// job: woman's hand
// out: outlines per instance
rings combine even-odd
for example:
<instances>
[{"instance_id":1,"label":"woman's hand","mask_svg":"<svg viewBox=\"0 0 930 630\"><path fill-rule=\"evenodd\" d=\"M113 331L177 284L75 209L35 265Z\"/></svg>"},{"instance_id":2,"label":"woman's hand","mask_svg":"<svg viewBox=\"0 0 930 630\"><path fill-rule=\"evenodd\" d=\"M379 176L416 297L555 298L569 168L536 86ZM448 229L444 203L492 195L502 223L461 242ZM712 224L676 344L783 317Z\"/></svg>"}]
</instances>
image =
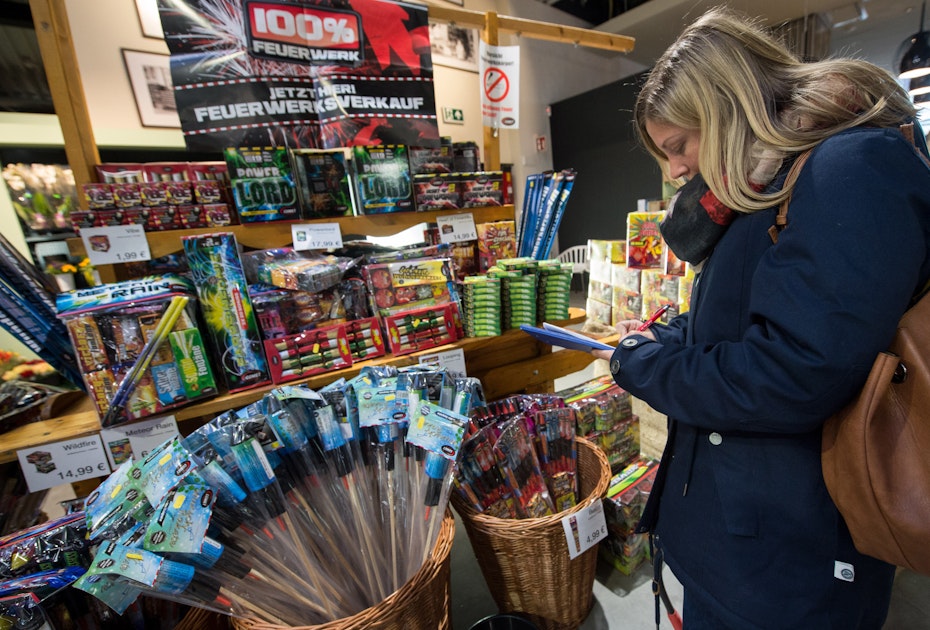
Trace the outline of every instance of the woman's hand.
<instances>
[{"instance_id":1,"label":"woman's hand","mask_svg":"<svg viewBox=\"0 0 930 630\"><path fill-rule=\"evenodd\" d=\"M650 329L643 330L639 330L643 323L641 320L623 320L615 325L616 330L620 333L620 340L632 334L637 334L645 337L655 342L655 337ZM595 357L609 361L612 357L613 351L609 350L592 349L591 354Z\"/></svg>"}]
</instances>

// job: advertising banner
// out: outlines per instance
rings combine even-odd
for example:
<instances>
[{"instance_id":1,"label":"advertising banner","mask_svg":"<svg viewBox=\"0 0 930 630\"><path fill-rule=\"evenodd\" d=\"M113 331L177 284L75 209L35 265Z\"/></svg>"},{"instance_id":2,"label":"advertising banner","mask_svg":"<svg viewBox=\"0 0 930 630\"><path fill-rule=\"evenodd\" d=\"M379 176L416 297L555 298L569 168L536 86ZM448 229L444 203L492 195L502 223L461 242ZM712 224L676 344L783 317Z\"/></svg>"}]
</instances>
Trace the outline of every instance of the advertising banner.
<instances>
[{"instance_id":1,"label":"advertising banner","mask_svg":"<svg viewBox=\"0 0 930 630\"><path fill-rule=\"evenodd\" d=\"M426 6L378 0L158 0L159 12L171 56L171 72L182 129L189 151L216 151L235 146L284 146L294 148L329 148L378 144L439 146Z\"/></svg>"}]
</instances>

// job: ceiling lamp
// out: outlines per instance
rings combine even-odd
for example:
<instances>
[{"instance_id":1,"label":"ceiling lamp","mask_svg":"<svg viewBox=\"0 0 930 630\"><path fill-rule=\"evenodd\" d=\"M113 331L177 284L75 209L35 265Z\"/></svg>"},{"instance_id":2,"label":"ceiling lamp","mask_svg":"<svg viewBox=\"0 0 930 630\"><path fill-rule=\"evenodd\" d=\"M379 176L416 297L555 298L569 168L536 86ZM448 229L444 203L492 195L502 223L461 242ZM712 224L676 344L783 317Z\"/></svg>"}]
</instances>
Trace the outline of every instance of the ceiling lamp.
<instances>
[{"instance_id":1,"label":"ceiling lamp","mask_svg":"<svg viewBox=\"0 0 930 630\"><path fill-rule=\"evenodd\" d=\"M923 1L920 20L920 30L904 44L909 46L900 63L899 79L911 79L930 74L930 32L924 31L924 19L926 4L926 0Z\"/></svg>"}]
</instances>

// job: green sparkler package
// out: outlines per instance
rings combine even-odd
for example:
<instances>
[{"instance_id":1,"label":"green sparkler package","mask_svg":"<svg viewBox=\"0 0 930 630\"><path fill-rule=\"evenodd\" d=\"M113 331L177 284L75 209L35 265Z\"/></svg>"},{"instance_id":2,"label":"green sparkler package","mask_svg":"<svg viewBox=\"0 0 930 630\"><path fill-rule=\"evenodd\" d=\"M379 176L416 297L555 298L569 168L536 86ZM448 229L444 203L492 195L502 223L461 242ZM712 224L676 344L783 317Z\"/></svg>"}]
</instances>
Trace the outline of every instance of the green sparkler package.
<instances>
[{"instance_id":1,"label":"green sparkler package","mask_svg":"<svg viewBox=\"0 0 930 630\"><path fill-rule=\"evenodd\" d=\"M286 147L229 147L224 152L236 207L241 224L278 221L295 221L300 219L300 213L297 192Z\"/></svg>"},{"instance_id":2,"label":"green sparkler package","mask_svg":"<svg viewBox=\"0 0 930 630\"><path fill-rule=\"evenodd\" d=\"M205 335L210 341L217 358L218 371L231 393L271 382L266 359L262 347L262 339L250 297L244 272L238 253L235 235L231 233L215 233L183 237L182 242L200 303L205 325Z\"/></svg>"}]
</instances>

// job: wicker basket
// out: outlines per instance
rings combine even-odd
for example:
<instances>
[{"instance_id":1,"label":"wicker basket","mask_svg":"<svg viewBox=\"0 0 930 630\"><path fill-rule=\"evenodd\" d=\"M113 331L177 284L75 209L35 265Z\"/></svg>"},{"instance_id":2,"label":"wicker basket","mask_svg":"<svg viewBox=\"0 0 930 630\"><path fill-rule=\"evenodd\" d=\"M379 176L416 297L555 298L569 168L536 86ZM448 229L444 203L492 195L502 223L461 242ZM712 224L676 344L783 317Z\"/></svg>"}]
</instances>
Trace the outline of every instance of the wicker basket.
<instances>
[{"instance_id":1,"label":"wicker basket","mask_svg":"<svg viewBox=\"0 0 930 630\"><path fill-rule=\"evenodd\" d=\"M604 496L610 479L610 466L602 450L583 438L577 438L577 465L581 496L586 497L575 507L551 516L532 519L501 519L479 513L453 492L452 504L461 517L479 565L500 612L516 612L526 616L542 630L568 630L578 628L588 615L593 604L593 585L597 561L597 546L571 560L561 520L568 514L580 511Z\"/></svg>"},{"instance_id":2,"label":"wicker basket","mask_svg":"<svg viewBox=\"0 0 930 630\"><path fill-rule=\"evenodd\" d=\"M378 604L349 617L313 626L301 626L298 630L450 630L450 589L451 561L450 554L455 530L454 517L447 511L435 546L430 556L418 572L399 589ZM232 627L238 630L282 630L288 627L271 624L256 620L232 618Z\"/></svg>"}]
</instances>

